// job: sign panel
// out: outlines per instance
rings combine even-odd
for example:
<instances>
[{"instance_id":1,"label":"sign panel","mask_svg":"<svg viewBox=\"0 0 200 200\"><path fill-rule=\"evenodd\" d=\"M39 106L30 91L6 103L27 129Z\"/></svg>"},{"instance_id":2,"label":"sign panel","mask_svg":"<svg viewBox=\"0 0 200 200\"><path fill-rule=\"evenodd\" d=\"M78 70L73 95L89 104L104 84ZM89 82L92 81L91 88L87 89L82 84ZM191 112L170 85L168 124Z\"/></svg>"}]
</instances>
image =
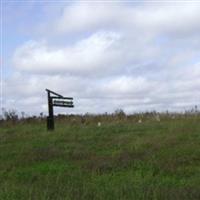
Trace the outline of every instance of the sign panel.
<instances>
[{"instance_id":1,"label":"sign panel","mask_svg":"<svg viewBox=\"0 0 200 200\"><path fill-rule=\"evenodd\" d=\"M57 106L66 107L73 107L73 102L72 101L60 100L53 100L53 106Z\"/></svg>"}]
</instances>

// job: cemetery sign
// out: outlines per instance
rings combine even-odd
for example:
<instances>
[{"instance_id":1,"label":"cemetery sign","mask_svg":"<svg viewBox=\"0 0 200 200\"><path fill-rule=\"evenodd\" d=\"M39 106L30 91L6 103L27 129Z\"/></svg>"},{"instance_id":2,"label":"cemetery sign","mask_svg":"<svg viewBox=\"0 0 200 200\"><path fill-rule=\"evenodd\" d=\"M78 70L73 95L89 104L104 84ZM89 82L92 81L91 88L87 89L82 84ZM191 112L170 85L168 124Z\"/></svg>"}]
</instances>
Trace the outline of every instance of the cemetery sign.
<instances>
[{"instance_id":1,"label":"cemetery sign","mask_svg":"<svg viewBox=\"0 0 200 200\"><path fill-rule=\"evenodd\" d=\"M67 107L72 108L74 107L73 102L73 98L71 97L63 97L63 96L52 91L48 89L46 89L48 100L48 108L49 116L47 118L47 130L54 130L54 115L53 108L54 106L61 107Z\"/></svg>"}]
</instances>

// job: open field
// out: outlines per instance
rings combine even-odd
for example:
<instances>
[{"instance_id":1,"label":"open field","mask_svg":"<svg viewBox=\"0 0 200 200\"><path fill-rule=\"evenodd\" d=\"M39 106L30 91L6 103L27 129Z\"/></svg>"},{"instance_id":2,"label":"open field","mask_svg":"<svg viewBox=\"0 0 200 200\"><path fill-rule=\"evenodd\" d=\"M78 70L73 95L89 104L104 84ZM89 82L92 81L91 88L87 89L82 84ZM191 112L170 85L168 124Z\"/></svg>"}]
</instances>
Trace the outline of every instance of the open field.
<instances>
[{"instance_id":1,"label":"open field","mask_svg":"<svg viewBox=\"0 0 200 200\"><path fill-rule=\"evenodd\" d=\"M84 120L81 124L79 121L66 119L56 120L56 131L47 133L45 121L23 121L12 124L12 122L1 122L0 128L0 199L5 200L26 200L31 199L40 200L55 200L59 199L74 200L88 200L92 199L99 200L107 200L128 199L133 200L148 199L173 199L193 200L200 199L200 116L191 115L186 117L180 116L174 119L161 117L161 121L150 119L143 120L142 123L137 123L137 120L126 118L115 120L107 119ZM97 127L98 120L101 120L101 126Z\"/></svg>"}]
</instances>

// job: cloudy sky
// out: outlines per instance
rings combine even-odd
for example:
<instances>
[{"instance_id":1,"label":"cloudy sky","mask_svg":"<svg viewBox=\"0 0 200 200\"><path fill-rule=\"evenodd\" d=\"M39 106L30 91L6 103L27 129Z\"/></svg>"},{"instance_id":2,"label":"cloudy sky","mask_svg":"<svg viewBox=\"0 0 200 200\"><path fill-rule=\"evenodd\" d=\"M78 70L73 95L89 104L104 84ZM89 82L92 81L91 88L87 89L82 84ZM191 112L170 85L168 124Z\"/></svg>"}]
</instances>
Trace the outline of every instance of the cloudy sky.
<instances>
[{"instance_id":1,"label":"cloudy sky","mask_svg":"<svg viewBox=\"0 0 200 200\"><path fill-rule=\"evenodd\" d=\"M47 101L45 87L64 95L74 97L75 109L68 109L56 108L56 112L64 113L95 113L112 112L119 108L129 113L151 110L166 111L181 111L192 108L196 105L200 106L200 1L187 2L163 1L98 1L94 2L90 1L40 1L36 0L22 1L1 0L1 72L1 107L23 111L30 114L37 114L41 112L47 113Z\"/></svg>"}]
</instances>

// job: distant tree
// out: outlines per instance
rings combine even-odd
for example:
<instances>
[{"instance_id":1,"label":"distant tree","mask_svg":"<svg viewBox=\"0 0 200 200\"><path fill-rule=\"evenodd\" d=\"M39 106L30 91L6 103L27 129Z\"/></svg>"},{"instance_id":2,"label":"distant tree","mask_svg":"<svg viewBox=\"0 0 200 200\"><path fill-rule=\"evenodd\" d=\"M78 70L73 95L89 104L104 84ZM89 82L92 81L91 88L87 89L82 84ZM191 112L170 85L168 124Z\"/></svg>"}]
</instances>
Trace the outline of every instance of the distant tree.
<instances>
[{"instance_id":1,"label":"distant tree","mask_svg":"<svg viewBox=\"0 0 200 200\"><path fill-rule=\"evenodd\" d=\"M126 117L126 115L124 111L122 110L124 109L116 109L114 113L114 115L121 119L125 117Z\"/></svg>"},{"instance_id":2,"label":"distant tree","mask_svg":"<svg viewBox=\"0 0 200 200\"><path fill-rule=\"evenodd\" d=\"M7 110L3 108L2 110L3 114L3 118L8 121L13 121L14 122L18 120L19 118L16 110L8 110L7 112Z\"/></svg>"}]
</instances>

